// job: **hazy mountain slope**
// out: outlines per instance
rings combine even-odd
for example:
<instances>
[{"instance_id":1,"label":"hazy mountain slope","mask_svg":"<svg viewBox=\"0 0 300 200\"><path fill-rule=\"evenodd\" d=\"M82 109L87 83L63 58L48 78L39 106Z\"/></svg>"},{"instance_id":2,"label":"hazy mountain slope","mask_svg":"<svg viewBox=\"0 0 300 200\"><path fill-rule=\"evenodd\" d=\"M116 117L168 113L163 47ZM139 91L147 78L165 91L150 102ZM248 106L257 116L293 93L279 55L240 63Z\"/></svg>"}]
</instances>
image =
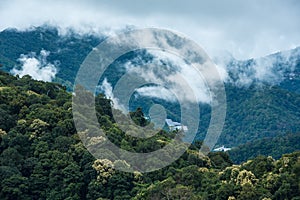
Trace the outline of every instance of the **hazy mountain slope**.
<instances>
[{"instance_id":1,"label":"hazy mountain slope","mask_svg":"<svg viewBox=\"0 0 300 200\"><path fill-rule=\"evenodd\" d=\"M225 64L230 78L230 82L240 87L244 86L259 85L278 85L283 88L289 90L293 92L299 92L300 70L300 47L297 48L269 55L264 57L253 59L239 61L231 57L227 58L223 56L225 60ZM222 61L222 57L218 59Z\"/></svg>"}]
</instances>

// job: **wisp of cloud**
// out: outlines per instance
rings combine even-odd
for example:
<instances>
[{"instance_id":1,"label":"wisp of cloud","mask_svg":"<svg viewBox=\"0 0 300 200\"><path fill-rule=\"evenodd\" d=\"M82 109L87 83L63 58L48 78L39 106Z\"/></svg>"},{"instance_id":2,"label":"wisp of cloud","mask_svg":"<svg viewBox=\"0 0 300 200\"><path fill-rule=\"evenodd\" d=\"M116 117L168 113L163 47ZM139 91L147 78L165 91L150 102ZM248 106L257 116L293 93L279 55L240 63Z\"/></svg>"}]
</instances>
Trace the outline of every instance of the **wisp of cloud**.
<instances>
[{"instance_id":1,"label":"wisp of cloud","mask_svg":"<svg viewBox=\"0 0 300 200\"><path fill-rule=\"evenodd\" d=\"M57 72L57 69L55 65L51 63L47 62L47 57L50 53L51 52L45 50L41 50L40 54L38 56L33 52L27 55L21 54L19 59L18 60L22 65L20 69L17 68L19 67L14 67L10 72L14 75L20 75L18 76L22 77L25 75L30 75L33 79L38 80L47 81L45 82L50 82L54 79Z\"/></svg>"}]
</instances>

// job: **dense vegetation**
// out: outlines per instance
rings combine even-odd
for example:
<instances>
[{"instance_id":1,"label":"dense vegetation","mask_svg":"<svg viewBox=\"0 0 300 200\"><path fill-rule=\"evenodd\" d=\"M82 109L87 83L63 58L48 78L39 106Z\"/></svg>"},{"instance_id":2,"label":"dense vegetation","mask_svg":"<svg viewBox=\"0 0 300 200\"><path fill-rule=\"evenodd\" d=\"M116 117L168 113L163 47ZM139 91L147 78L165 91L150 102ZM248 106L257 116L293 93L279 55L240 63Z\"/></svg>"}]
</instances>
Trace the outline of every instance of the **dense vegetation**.
<instances>
[{"instance_id":1,"label":"dense vegetation","mask_svg":"<svg viewBox=\"0 0 300 200\"><path fill-rule=\"evenodd\" d=\"M240 165L233 165L227 153L220 152L211 153L206 157L199 157L200 142L196 142L173 164L160 170L149 173L127 173L114 170L110 164L118 164L108 160L97 160L87 151L75 130L72 118L72 111L71 94L66 92L66 88L58 84L35 81L28 76L17 78L0 71L0 165L0 199L144 199L281 199L300 199L300 151L285 155L277 161L269 157L259 156ZM100 94L96 99L96 107L99 124L105 128L106 133L111 140L122 148L137 152L148 151L159 148L173 137L175 133L161 132L149 140L141 143L126 136L113 121L110 101ZM139 109L129 114L137 124L143 125L148 122L143 118L143 110Z\"/></svg>"},{"instance_id":2,"label":"dense vegetation","mask_svg":"<svg viewBox=\"0 0 300 200\"><path fill-rule=\"evenodd\" d=\"M219 140L219 144L227 144L235 146L266 137L272 138L270 137L282 136L288 133L296 133L300 131L300 94L288 91L277 86L268 86L268 85L259 87L239 88L230 85L226 85L227 107L227 114L224 129L222 135Z\"/></svg>"}]
</instances>

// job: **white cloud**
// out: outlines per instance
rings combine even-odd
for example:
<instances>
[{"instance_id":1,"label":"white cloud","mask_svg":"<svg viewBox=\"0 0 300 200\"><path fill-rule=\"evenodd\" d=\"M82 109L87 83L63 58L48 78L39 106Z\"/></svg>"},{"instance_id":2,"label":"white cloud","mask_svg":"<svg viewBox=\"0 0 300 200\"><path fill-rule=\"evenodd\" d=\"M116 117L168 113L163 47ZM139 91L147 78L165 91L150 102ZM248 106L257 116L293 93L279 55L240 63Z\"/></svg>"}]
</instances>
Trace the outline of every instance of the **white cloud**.
<instances>
[{"instance_id":1,"label":"white cloud","mask_svg":"<svg viewBox=\"0 0 300 200\"><path fill-rule=\"evenodd\" d=\"M254 57L259 57L282 50L293 48L300 45L300 15L299 10L300 6L300 2L296 0L288 0L284 1L276 0L246 1L233 0L223 1L203 1L193 0L183 1L177 0L171 1L148 0L143 1L135 0L128 0L124 1L114 0L91 0L81 1L77 0L71 1L54 1L47 0L43 1L33 0L24 1L8 0L4 0L0 2L0 19L6 19L1 21L0 28L2 30L9 27L28 28L30 26L37 26L46 22L51 24L60 26L62 31L67 27L71 26L81 32L85 32L89 31L110 33L112 31L122 29L129 25L140 27L160 27L179 31L198 42L208 52L210 56L215 56L220 49L230 51L237 59L244 59Z\"/></svg>"},{"instance_id":2,"label":"white cloud","mask_svg":"<svg viewBox=\"0 0 300 200\"><path fill-rule=\"evenodd\" d=\"M136 91L139 95L149 97L157 98L165 100L170 102L174 102L176 101L176 97L172 92L165 88L160 86L146 86L148 87L143 87L136 89Z\"/></svg>"},{"instance_id":3,"label":"white cloud","mask_svg":"<svg viewBox=\"0 0 300 200\"><path fill-rule=\"evenodd\" d=\"M13 68L11 71L12 74L21 76L22 77L25 75L30 75L33 79L37 80L41 80L45 81L50 82L54 79L57 72L56 66L53 64L47 62L47 56L51 53L48 51L42 50L39 56L38 55L37 57L35 53L31 53L28 55L21 54L20 58L17 60L22 64L21 69L17 69L17 67Z\"/></svg>"}]
</instances>

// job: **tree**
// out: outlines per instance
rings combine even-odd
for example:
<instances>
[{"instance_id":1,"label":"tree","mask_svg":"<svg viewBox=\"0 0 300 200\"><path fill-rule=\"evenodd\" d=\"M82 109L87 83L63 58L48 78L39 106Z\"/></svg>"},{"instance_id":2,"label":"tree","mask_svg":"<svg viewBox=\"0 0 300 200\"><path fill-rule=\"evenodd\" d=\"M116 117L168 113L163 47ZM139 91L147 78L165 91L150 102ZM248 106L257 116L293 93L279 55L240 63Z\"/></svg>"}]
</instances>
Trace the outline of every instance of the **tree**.
<instances>
[{"instance_id":1,"label":"tree","mask_svg":"<svg viewBox=\"0 0 300 200\"><path fill-rule=\"evenodd\" d=\"M28 194L28 179L19 175L15 175L3 180L1 183L2 191L1 189L0 195L1 199L9 200L22 199L29 200L31 199L29 195Z\"/></svg>"}]
</instances>

